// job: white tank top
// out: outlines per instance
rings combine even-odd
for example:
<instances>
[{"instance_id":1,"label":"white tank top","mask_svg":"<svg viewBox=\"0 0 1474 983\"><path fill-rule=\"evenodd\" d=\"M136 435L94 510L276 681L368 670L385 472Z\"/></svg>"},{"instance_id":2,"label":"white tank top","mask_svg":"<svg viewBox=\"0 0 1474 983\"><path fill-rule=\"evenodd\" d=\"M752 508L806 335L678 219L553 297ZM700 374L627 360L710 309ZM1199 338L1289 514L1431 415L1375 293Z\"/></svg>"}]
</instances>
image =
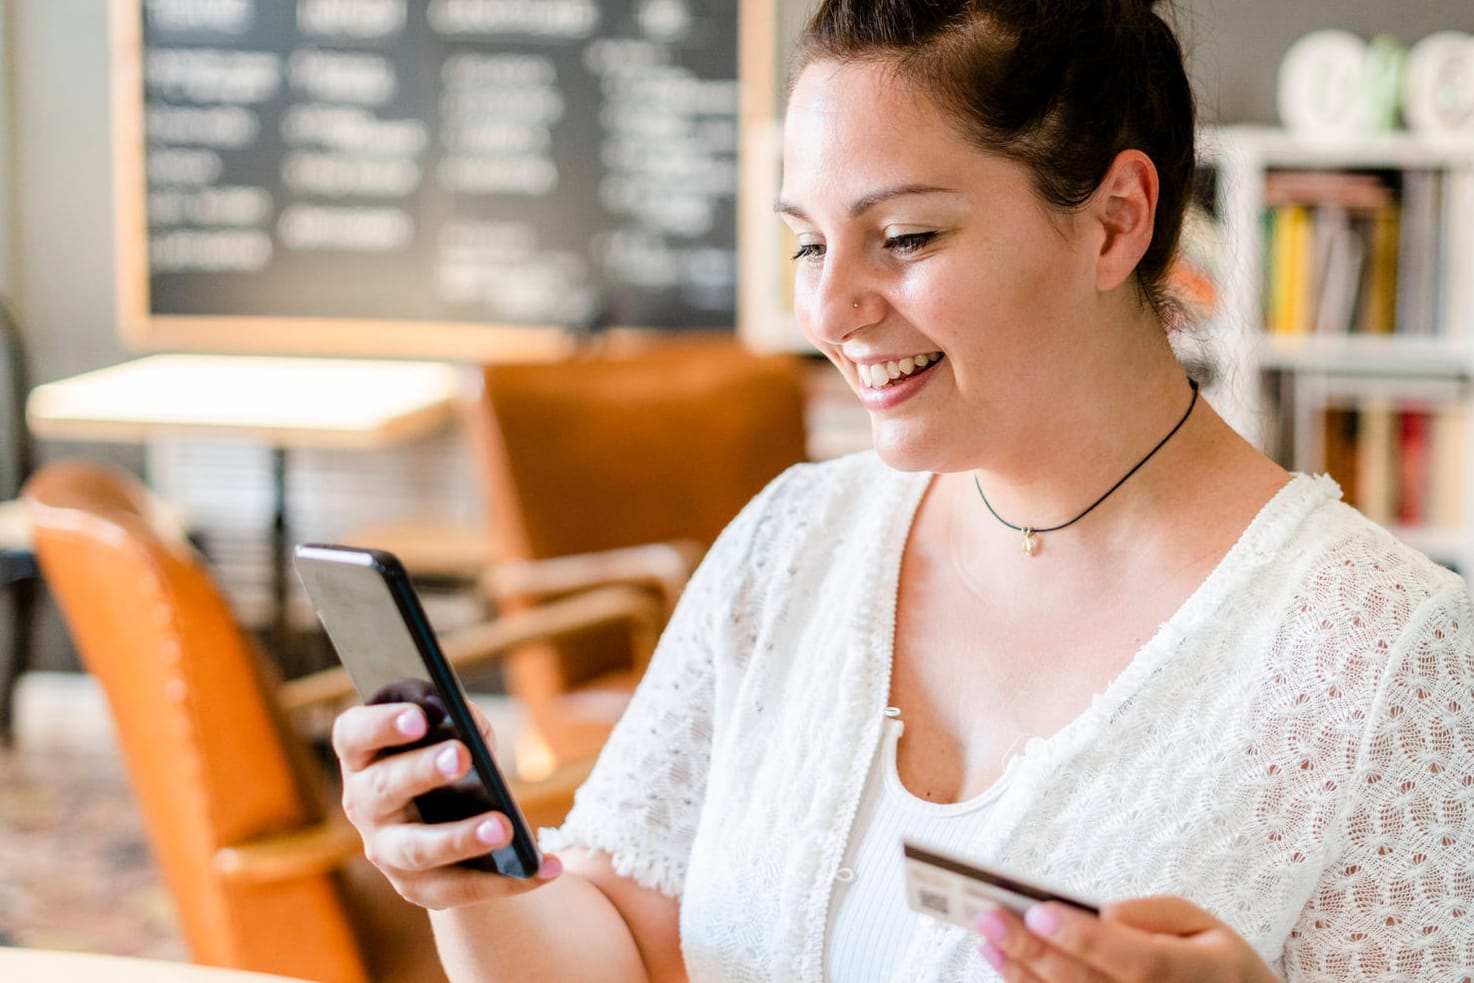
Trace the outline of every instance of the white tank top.
<instances>
[{"instance_id":1,"label":"white tank top","mask_svg":"<svg viewBox=\"0 0 1474 983\"><path fill-rule=\"evenodd\" d=\"M904 728L899 709L889 706L875 759L872 763L832 900L826 944L827 979L834 983L872 983L891 979L922 916L909 909L905 895L902 838L914 840L942 850L965 854L978 837L979 811L996 796L993 787L970 800L954 803L934 803L915 796L903 787L897 769L897 747Z\"/></svg>"}]
</instances>

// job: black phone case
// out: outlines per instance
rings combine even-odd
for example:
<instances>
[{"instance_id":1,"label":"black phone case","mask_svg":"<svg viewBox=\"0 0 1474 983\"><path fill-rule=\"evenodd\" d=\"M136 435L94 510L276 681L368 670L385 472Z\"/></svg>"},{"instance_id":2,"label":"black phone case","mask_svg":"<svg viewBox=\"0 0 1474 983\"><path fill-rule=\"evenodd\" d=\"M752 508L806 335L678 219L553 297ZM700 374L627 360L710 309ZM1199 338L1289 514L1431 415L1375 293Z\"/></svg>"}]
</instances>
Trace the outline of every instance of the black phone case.
<instances>
[{"instance_id":1,"label":"black phone case","mask_svg":"<svg viewBox=\"0 0 1474 983\"><path fill-rule=\"evenodd\" d=\"M295 554L296 569L333 644L366 704L409 702L419 705L427 717L427 733L417 741L392 749L394 755L456 737L470 750L471 770L457 782L414 799L421 818L428 824L454 821L494 810L507 816L514 834L509 845L461 863L465 866L522 879L535 876L542 859L533 834L472 718L457 677L443 655L406 571L393 553L311 542L297 547ZM355 673L355 660L366 655L334 637L334 624L354 615L347 601L367 569L384 585L395 606L397 619L407 628L430 682L407 677L365 693L361 673Z\"/></svg>"}]
</instances>

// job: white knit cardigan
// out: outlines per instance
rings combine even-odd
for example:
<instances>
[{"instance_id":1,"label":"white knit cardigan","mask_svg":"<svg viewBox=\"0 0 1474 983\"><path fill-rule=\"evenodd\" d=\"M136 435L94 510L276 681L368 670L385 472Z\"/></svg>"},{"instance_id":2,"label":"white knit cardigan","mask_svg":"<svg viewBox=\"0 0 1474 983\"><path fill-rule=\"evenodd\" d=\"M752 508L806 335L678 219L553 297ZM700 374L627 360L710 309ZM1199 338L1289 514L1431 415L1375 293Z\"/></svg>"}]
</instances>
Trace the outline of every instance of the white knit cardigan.
<instances>
[{"instance_id":1,"label":"white knit cardigan","mask_svg":"<svg viewBox=\"0 0 1474 983\"><path fill-rule=\"evenodd\" d=\"M1474 974L1474 616L1465 584L1344 505L1330 479L1297 476L1266 505L1218 567L1081 715L1048 739L1034 739L1008 763L971 854L1101 901L1163 893L1183 895L1229 923L1290 980L1461 980ZM562 829L542 831L547 850L583 845L609 853L618 872L680 899L681 945L693 981L821 981L832 889L878 740L888 693L900 558L929 475L893 472L870 453L789 470L754 501L721 537L690 584L631 705ZM923 919L897 980L995 980L968 932Z\"/></svg>"}]
</instances>

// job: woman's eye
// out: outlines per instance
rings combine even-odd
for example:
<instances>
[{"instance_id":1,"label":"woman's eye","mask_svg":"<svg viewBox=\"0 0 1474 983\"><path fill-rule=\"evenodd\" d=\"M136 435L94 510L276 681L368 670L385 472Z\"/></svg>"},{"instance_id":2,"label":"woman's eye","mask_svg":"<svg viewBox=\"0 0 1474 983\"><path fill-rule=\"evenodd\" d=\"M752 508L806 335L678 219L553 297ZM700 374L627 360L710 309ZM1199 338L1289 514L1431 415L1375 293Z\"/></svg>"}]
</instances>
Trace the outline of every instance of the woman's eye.
<instances>
[{"instance_id":1,"label":"woman's eye","mask_svg":"<svg viewBox=\"0 0 1474 983\"><path fill-rule=\"evenodd\" d=\"M805 243L800 246L790 259L796 261L809 259L810 260L819 258L823 256L823 245L815 243Z\"/></svg>"},{"instance_id":2,"label":"woman's eye","mask_svg":"<svg viewBox=\"0 0 1474 983\"><path fill-rule=\"evenodd\" d=\"M885 242L886 248L897 254L906 255L919 251L932 242L938 234L934 232L920 232L896 235L888 237Z\"/></svg>"}]
</instances>

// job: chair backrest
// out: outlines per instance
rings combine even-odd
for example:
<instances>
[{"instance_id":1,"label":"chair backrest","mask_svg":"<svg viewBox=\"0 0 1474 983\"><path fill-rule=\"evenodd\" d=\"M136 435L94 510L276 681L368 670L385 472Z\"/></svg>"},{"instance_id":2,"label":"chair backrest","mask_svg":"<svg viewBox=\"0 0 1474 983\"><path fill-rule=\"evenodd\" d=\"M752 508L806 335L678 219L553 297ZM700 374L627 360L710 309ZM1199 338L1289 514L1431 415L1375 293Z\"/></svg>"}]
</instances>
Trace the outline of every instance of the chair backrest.
<instances>
[{"instance_id":1,"label":"chair backrest","mask_svg":"<svg viewBox=\"0 0 1474 983\"><path fill-rule=\"evenodd\" d=\"M545 364L484 366L468 398L466 426L484 471L494 560L532 560L663 541L690 540L706 547L765 483L806 456L805 404L802 362L796 357L754 355L731 343L685 342L652 349ZM621 638L584 636L575 641L517 651L506 663L507 686L526 703L530 720L557 756L585 753L584 732L570 718L563 693L607 679L616 690L630 685L628 647Z\"/></svg>"},{"instance_id":2,"label":"chair backrest","mask_svg":"<svg viewBox=\"0 0 1474 983\"><path fill-rule=\"evenodd\" d=\"M309 824L319 813L301 750L283 728L272 700L269 671L239 626L184 535L164 527L146 489L130 476L95 464L67 460L41 468L24 488L43 574L60 606L85 667L97 678L108 700L134 793L145 821L154 854L174 901L186 940L197 962L324 981L361 983L367 977L338 883L331 874L313 874L262 886L228 882L215 870L215 854L223 847Z\"/></svg>"},{"instance_id":3,"label":"chair backrest","mask_svg":"<svg viewBox=\"0 0 1474 983\"><path fill-rule=\"evenodd\" d=\"M687 343L619 357L588 357L554 364L485 366L468 421L481 451L497 558L533 559L687 538L708 546L749 499L782 470L806 457L802 366L795 357L751 355L734 344Z\"/></svg>"}]
</instances>

